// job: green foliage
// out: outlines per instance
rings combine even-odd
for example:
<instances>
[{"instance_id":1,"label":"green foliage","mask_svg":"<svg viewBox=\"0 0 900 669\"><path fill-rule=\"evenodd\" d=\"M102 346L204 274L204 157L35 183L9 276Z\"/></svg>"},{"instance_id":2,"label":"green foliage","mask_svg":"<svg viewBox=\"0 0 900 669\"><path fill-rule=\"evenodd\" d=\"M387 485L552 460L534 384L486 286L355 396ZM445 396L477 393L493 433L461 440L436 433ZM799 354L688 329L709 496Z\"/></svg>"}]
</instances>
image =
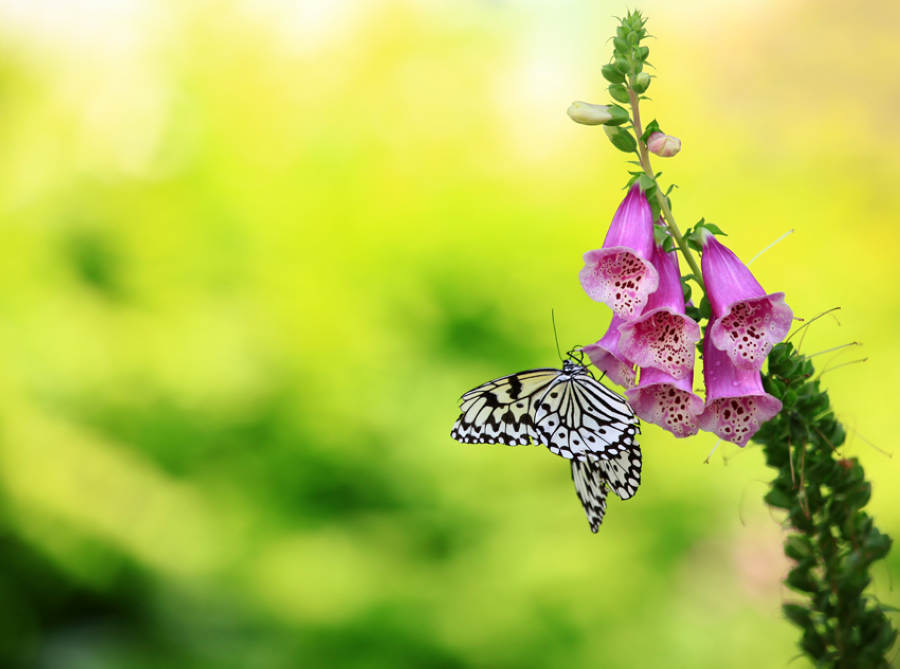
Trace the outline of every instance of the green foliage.
<instances>
[{"instance_id":1,"label":"green foliage","mask_svg":"<svg viewBox=\"0 0 900 669\"><path fill-rule=\"evenodd\" d=\"M649 48L641 45L641 41L648 35L645 28L646 20L637 10L628 13L620 22L613 40L614 51L613 56L614 70L630 79L641 73L644 65L649 55ZM641 90L634 89L638 92L643 92L649 84L649 78Z\"/></svg>"},{"instance_id":2,"label":"green foliage","mask_svg":"<svg viewBox=\"0 0 900 669\"><path fill-rule=\"evenodd\" d=\"M892 540L876 528L871 517L863 511L871 495L871 487L858 460L842 458L837 451L846 436L841 425L834 417L827 393L821 389L810 360L797 352L789 342L776 345L768 358L768 372L763 379L766 390L783 402L783 410L759 430L753 439L763 445L767 463L778 471L764 500L771 506L785 510L791 531L785 542L784 553L795 562L786 579L786 585L805 596L803 603L788 603L782 608L786 617L803 630L800 647L820 667L888 667L887 654L898 635L880 606L865 591L870 582L870 566L887 555Z\"/></svg>"}]
</instances>

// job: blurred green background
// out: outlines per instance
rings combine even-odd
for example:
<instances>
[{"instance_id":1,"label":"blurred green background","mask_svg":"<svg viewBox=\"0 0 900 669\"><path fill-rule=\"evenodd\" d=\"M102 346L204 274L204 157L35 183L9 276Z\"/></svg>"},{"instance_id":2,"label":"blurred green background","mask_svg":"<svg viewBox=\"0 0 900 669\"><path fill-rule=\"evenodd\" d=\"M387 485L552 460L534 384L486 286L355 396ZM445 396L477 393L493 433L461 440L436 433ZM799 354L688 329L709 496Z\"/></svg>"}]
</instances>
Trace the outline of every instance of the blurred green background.
<instances>
[{"instance_id":1,"label":"blurred green background","mask_svg":"<svg viewBox=\"0 0 900 669\"><path fill-rule=\"evenodd\" d=\"M564 114L571 99L606 102L601 69L620 3L318 1L171 2L97 0L82 3L0 1L0 208L2 212L0 484L0 665L48 667L561 667L784 667L796 654L796 630L782 619L781 517L761 504L769 478L758 447L722 446L707 466L712 434L681 441L645 426L643 486L633 502L612 501L599 535L591 535L564 462L541 449L459 445L448 438L460 393L499 374L556 363L549 311L555 308L562 346L591 343L605 331L610 311L584 296L576 279L583 251L598 247L623 191L625 160L598 129L574 125ZM850 435L842 452L860 457L875 485L870 509L883 530L900 537L900 458L893 457L898 412L900 283L897 181L900 171L898 4L814 1L670 4L645 2L657 74L644 113L685 142L678 158L658 160L683 226L703 216L728 230L728 243L745 261L789 228L797 231L753 264L767 290L785 290L797 316L809 317L836 305L843 310L811 327L802 349L810 353L855 340L865 347L817 360L820 368L868 356L823 377ZM900 551L874 569L874 593L896 605Z\"/></svg>"}]
</instances>

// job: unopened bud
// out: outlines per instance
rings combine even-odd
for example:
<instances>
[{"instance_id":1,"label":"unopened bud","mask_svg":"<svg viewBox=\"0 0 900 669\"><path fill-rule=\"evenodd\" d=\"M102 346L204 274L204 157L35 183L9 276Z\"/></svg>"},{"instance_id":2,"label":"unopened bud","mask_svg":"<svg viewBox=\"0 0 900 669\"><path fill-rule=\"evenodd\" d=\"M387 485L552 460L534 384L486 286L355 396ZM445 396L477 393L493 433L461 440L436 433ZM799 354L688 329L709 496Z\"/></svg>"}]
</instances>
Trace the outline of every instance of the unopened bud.
<instances>
[{"instance_id":1,"label":"unopened bud","mask_svg":"<svg viewBox=\"0 0 900 669\"><path fill-rule=\"evenodd\" d=\"M648 137L647 146L650 151L654 154L661 157L671 157L677 154L681 148L681 140L675 137L667 135L661 132L655 132Z\"/></svg>"},{"instance_id":2,"label":"unopened bud","mask_svg":"<svg viewBox=\"0 0 900 669\"><path fill-rule=\"evenodd\" d=\"M602 124L615 125L619 125L627 121L629 117L627 111L617 105L600 105L579 101L574 101L568 109L567 113L571 119L579 123L587 125L597 125Z\"/></svg>"},{"instance_id":3,"label":"unopened bud","mask_svg":"<svg viewBox=\"0 0 900 669\"><path fill-rule=\"evenodd\" d=\"M632 88L636 93L640 94L646 91L650 84L651 80L650 75L644 71L637 74L634 80Z\"/></svg>"}]
</instances>

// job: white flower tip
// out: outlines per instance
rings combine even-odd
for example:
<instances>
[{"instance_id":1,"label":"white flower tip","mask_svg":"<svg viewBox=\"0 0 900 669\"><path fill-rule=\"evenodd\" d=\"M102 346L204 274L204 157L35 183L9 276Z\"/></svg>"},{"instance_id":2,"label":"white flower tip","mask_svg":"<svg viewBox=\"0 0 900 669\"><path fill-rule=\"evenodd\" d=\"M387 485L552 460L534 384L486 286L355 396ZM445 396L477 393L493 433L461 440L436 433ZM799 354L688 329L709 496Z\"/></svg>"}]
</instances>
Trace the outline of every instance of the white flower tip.
<instances>
[{"instance_id":1,"label":"white flower tip","mask_svg":"<svg viewBox=\"0 0 900 669\"><path fill-rule=\"evenodd\" d=\"M608 106L589 103L581 101L573 101L567 111L568 116L574 121L581 124L590 125L596 125L603 124L609 121L613 118Z\"/></svg>"}]
</instances>

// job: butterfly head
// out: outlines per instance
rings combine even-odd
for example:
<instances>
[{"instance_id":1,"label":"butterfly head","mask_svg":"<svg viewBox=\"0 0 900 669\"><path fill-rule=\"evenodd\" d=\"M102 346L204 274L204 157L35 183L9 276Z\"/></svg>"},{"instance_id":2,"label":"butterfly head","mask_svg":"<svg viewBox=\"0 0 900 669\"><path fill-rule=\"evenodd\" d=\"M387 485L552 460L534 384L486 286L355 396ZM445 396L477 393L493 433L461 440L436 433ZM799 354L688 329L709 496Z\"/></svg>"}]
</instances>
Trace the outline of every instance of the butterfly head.
<instances>
[{"instance_id":1,"label":"butterfly head","mask_svg":"<svg viewBox=\"0 0 900 669\"><path fill-rule=\"evenodd\" d=\"M585 361L585 355L580 346L575 346L567 352L567 359L563 363L563 372L572 373L586 368Z\"/></svg>"}]
</instances>

